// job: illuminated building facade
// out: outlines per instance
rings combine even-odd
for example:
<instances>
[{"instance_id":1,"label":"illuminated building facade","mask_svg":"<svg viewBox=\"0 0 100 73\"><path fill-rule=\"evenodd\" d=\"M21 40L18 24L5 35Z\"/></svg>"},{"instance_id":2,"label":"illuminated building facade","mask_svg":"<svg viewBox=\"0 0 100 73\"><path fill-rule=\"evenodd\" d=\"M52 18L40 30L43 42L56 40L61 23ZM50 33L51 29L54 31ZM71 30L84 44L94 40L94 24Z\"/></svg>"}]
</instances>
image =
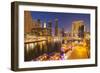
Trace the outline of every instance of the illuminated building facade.
<instances>
[{"instance_id":1,"label":"illuminated building facade","mask_svg":"<svg viewBox=\"0 0 100 73\"><path fill-rule=\"evenodd\" d=\"M48 27L50 35L52 35L52 21L48 21Z\"/></svg>"},{"instance_id":2,"label":"illuminated building facade","mask_svg":"<svg viewBox=\"0 0 100 73\"><path fill-rule=\"evenodd\" d=\"M35 27L35 23L32 19L31 13L29 11L25 11L24 14L24 32L26 33L30 33L33 26L34 27Z\"/></svg>"},{"instance_id":3,"label":"illuminated building facade","mask_svg":"<svg viewBox=\"0 0 100 73\"><path fill-rule=\"evenodd\" d=\"M84 38L85 26L85 24L83 20L79 20L72 22L72 37L80 38Z\"/></svg>"},{"instance_id":4,"label":"illuminated building facade","mask_svg":"<svg viewBox=\"0 0 100 73\"><path fill-rule=\"evenodd\" d=\"M55 22L55 36L58 36L59 32L58 27L58 19L56 17Z\"/></svg>"},{"instance_id":5,"label":"illuminated building facade","mask_svg":"<svg viewBox=\"0 0 100 73\"><path fill-rule=\"evenodd\" d=\"M51 36L50 31L49 33L50 29L45 26L47 26L45 21L42 28L42 24L39 18L36 23L36 26L38 27L33 27L32 29L32 33L37 36ZM38 26L37 24L38 22Z\"/></svg>"},{"instance_id":6,"label":"illuminated building facade","mask_svg":"<svg viewBox=\"0 0 100 73\"><path fill-rule=\"evenodd\" d=\"M49 28L46 27L47 25L45 21L44 20L43 28L42 25L41 20L40 19L34 20L33 20L30 12L29 11L25 11L24 14L25 15L24 20L24 24L25 22L24 26L24 30L25 34L30 33L37 36L51 36L52 30L51 32L51 27L52 23L50 21L49 26L50 24Z\"/></svg>"}]
</instances>

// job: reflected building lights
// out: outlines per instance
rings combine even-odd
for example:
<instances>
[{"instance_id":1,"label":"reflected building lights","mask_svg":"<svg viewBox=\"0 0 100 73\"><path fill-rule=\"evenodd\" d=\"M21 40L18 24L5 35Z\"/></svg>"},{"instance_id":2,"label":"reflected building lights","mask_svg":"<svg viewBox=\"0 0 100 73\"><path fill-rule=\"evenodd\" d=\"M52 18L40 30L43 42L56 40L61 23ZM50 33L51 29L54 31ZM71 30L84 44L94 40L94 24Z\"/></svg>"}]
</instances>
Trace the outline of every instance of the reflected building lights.
<instances>
[{"instance_id":1,"label":"reflected building lights","mask_svg":"<svg viewBox=\"0 0 100 73\"><path fill-rule=\"evenodd\" d=\"M83 20L73 21L72 24L72 30L68 32L67 31L66 32L64 28L60 29L59 28L59 24L58 26L59 22L57 18L54 21L55 25L54 26L54 33L52 30L52 23L54 22L50 21L41 21L40 19L34 20L28 23L31 23L30 29L29 29L25 27L25 32L26 32L24 36L25 53L25 57L26 55L25 60L25 61L29 61L31 60L36 61L34 60L38 61L57 60L61 60L59 59L64 60L73 59L88 58L90 49L90 41L89 43L90 39L90 33L88 32L86 32L85 28L86 28L85 24ZM41 23L41 22L44 22L43 27ZM27 23L25 23L25 25L30 25ZM87 57L87 53L88 51L88 55ZM33 23L34 27L32 25ZM46 23L47 22L49 23Z\"/></svg>"}]
</instances>

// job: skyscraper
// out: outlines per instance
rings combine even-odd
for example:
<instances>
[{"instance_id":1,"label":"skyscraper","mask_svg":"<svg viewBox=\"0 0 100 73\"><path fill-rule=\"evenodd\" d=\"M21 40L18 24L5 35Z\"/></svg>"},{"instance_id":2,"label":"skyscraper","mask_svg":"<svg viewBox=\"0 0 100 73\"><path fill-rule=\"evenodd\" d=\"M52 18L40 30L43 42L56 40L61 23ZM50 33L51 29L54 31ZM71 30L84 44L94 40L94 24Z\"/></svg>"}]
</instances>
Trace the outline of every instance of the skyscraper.
<instances>
[{"instance_id":1,"label":"skyscraper","mask_svg":"<svg viewBox=\"0 0 100 73\"><path fill-rule=\"evenodd\" d=\"M52 35L52 21L48 21L48 24L49 34Z\"/></svg>"},{"instance_id":2,"label":"skyscraper","mask_svg":"<svg viewBox=\"0 0 100 73\"><path fill-rule=\"evenodd\" d=\"M47 24L46 26L46 21L44 21L43 28L46 28Z\"/></svg>"},{"instance_id":3,"label":"skyscraper","mask_svg":"<svg viewBox=\"0 0 100 73\"><path fill-rule=\"evenodd\" d=\"M35 22L33 22L31 14L32 13L28 11L24 11L24 32L26 33L30 33L32 29L35 25Z\"/></svg>"},{"instance_id":4,"label":"skyscraper","mask_svg":"<svg viewBox=\"0 0 100 73\"><path fill-rule=\"evenodd\" d=\"M78 38L83 38L84 36L85 28L85 24L83 20L78 20L73 22L72 23L72 36Z\"/></svg>"},{"instance_id":5,"label":"skyscraper","mask_svg":"<svg viewBox=\"0 0 100 73\"><path fill-rule=\"evenodd\" d=\"M40 27L41 27L41 20L39 19L37 19L37 26Z\"/></svg>"},{"instance_id":6,"label":"skyscraper","mask_svg":"<svg viewBox=\"0 0 100 73\"><path fill-rule=\"evenodd\" d=\"M63 38L65 35L65 31L64 27L63 26L61 33Z\"/></svg>"},{"instance_id":7,"label":"skyscraper","mask_svg":"<svg viewBox=\"0 0 100 73\"><path fill-rule=\"evenodd\" d=\"M55 22L55 36L58 36L58 29L59 31L58 26L58 19L56 17Z\"/></svg>"}]
</instances>

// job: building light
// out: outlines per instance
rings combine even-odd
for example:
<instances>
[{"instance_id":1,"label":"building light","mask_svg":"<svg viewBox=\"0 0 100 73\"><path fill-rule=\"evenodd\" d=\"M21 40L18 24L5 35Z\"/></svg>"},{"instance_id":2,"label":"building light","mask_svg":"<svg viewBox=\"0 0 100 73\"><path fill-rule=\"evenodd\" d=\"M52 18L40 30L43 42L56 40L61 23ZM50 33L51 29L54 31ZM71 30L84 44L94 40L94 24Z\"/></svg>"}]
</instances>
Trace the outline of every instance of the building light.
<instances>
[{"instance_id":1,"label":"building light","mask_svg":"<svg viewBox=\"0 0 100 73\"><path fill-rule=\"evenodd\" d=\"M46 28L46 22L44 22L44 28Z\"/></svg>"}]
</instances>

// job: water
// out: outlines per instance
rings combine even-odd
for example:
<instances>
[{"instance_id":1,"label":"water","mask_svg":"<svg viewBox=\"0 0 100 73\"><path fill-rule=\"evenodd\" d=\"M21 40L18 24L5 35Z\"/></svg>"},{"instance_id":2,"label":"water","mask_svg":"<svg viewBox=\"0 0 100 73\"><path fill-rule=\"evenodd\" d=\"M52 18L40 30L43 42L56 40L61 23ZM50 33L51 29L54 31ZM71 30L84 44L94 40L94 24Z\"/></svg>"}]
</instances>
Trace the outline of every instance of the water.
<instances>
[{"instance_id":1,"label":"water","mask_svg":"<svg viewBox=\"0 0 100 73\"><path fill-rule=\"evenodd\" d=\"M40 41L31 43L25 44L24 49L25 49L24 54L24 61L30 61L41 55L45 53L49 54L53 52L59 52L61 48L61 41L51 41L43 40L45 41Z\"/></svg>"}]
</instances>

